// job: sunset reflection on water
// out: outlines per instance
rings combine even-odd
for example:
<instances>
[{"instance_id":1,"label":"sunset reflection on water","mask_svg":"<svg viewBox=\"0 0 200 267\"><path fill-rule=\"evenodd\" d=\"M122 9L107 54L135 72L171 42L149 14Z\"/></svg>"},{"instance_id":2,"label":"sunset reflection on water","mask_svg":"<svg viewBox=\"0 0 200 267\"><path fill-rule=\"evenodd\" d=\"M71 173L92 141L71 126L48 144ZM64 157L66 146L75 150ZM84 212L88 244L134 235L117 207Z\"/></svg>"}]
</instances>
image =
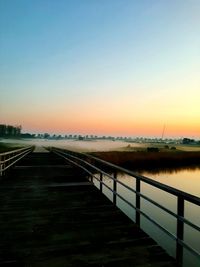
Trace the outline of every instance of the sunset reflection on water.
<instances>
[{"instance_id":1,"label":"sunset reflection on water","mask_svg":"<svg viewBox=\"0 0 200 267\"><path fill-rule=\"evenodd\" d=\"M141 174L152 179L175 188L193 195L200 196L200 167L195 167L179 170L175 169L168 172L166 170L155 173L151 173L143 171ZM141 198L141 210L174 235L176 235L176 225L177 221L176 218L157 207L156 206ZM171 255L175 257L176 251L176 242L145 218L146 217L141 216L141 228L148 234ZM141 182L141 193L175 213L177 213L177 197L143 182ZM189 225L184 224L184 241L194 249L200 252L200 232L191 228ZM200 207L185 201L185 218L200 227ZM135 210L117 196L117 206L129 217L135 222ZM117 192L135 206L135 194L118 183L117 188ZM199 260L184 249L184 266L196 267L200 264ZM122 182L135 190L135 179L128 175L118 173L117 178ZM104 183L112 189L113 187L113 182L108 178L104 176ZM112 201L112 193L107 188L103 187L104 194Z\"/></svg>"}]
</instances>

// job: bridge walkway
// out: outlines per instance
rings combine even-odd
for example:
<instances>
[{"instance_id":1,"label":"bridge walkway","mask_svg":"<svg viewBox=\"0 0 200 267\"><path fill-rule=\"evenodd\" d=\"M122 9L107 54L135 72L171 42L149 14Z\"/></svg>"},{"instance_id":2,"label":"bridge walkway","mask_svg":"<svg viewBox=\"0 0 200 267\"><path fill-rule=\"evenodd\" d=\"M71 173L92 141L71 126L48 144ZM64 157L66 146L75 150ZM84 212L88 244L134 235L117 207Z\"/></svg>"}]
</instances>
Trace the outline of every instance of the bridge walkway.
<instances>
[{"instance_id":1,"label":"bridge walkway","mask_svg":"<svg viewBox=\"0 0 200 267\"><path fill-rule=\"evenodd\" d=\"M117 208L94 186L88 182L83 172L76 168L66 164L64 160L53 154L49 153L36 153L30 154L19 162L0 182L0 266L6 266L57 267L80 267L84 266L97 267L127 267L136 266L171 267L176 266L175 261L164 252L160 247Z\"/></svg>"}]
</instances>

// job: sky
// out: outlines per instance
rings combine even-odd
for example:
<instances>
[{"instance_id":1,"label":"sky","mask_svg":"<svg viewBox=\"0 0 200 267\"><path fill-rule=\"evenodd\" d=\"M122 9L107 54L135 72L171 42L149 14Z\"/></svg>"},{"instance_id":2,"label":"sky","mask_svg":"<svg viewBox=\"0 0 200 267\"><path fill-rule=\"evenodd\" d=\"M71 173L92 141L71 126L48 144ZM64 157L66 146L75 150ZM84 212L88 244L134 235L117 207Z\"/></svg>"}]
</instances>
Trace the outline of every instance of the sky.
<instances>
[{"instance_id":1,"label":"sky","mask_svg":"<svg viewBox=\"0 0 200 267\"><path fill-rule=\"evenodd\" d=\"M0 0L0 124L22 125L23 132L43 133L112 135L117 136L130 136L161 137L164 129L164 138L179 137L200 138L200 0L58 0Z\"/></svg>"}]
</instances>

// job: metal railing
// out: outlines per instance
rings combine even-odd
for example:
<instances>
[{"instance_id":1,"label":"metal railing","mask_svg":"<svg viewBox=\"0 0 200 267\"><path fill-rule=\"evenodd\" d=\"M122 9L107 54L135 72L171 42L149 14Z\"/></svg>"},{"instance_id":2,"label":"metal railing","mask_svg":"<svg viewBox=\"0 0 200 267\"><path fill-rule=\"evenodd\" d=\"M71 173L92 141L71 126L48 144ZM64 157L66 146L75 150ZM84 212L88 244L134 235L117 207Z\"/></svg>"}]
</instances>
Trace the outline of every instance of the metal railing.
<instances>
[{"instance_id":1,"label":"metal railing","mask_svg":"<svg viewBox=\"0 0 200 267\"><path fill-rule=\"evenodd\" d=\"M103 185L113 193L113 202L116 206L116 197L118 197L126 203L131 207L135 209L136 213L136 224L140 226L141 215L147 219L155 225L165 233L171 238L176 241L176 259L181 266L183 263L183 248L187 249L191 253L200 260L200 252L196 250L189 245L184 241L184 224L188 225L199 232L200 232L200 226L195 224L188 220L184 217L185 209L185 201L200 206L200 198L166 185L156 181L123 168L100 159L90 155L57 148L51 148L50 150L53 152L69 161L71 163L83 169L89 174L92 183L95 178L100 184L99 190L103 193ZM141 198L144 199L159 208L163 210L175 218L176 218L176 234L173 234L164 227L157 222L150 216L141 210ZM177 213L174 212L141 193L141 182L148 184L152 186L170 194L177 198ZM117 184L119 184L134 193L135 193L136 197L135 205L134 205L117 192ZM117 173L124 173L132 177L136 180L136 188L134 189L117 179ZM103 175L107 177L113 181L113 188L110 188L103 180ZM108 169L112 170L112 175L104 169Z\"/></svg>"},{"instance_id":2,"label":"metal railing","mask_svg":"<svg viewBox=\"0 0 200 267\"><path fill-rule=\"evenodd\" d=\"M22 149L17 149L10 151L2 153L0 153L0 176L3 176L7 170L17 162L28 154L33 151L34 147L35 146L28 146L30 147L20 148Z\"/></svg>"}]
</instances>

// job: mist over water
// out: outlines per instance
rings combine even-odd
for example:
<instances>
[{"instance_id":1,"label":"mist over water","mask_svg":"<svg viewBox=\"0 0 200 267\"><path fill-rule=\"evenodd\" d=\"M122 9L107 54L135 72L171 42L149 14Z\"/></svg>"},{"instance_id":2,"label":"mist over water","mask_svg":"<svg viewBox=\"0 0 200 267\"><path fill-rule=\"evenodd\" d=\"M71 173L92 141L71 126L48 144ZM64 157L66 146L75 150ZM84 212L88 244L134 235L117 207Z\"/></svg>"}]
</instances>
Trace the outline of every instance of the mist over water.
<instances>
[{"instance_id":1,"label":"mist over water","mask_svg":"<svg viewBox=\"0 0 200 267\"><path fill-rule=\"evenodd\" d=\"M22 140L22 139L17 140L13 139L2 139L1 141L7 143L29 145L43 146L45 147L52 146L76 151L85 152L105 151L122 150L130 144L130 143L122 141L99 140L84 141L74 140L54 140L34 139L26 139ZM141 147L142 145L143 144L134 143L134 147Z\"/></svg>"},{"instance_id":2,"label":"mist over water","mask_svg":"<svg viewBox=\"0 0 200 267\"><path fill-rule=\"evenodd\" d=\"M17 140L5 139L1 139L0 142L9 143L16 147L16 144L23 145L35 145L39 147L51 147L53 146L81 152L108 151L123 151L129 144L128 142L104 140L79 141L73 140L53 140L31 139ZM140 174L162 183L199 197L200 195L200 166L189 168L175 169L152 171L139 171ZM169 194L144 183L141 183L141 192L152 199L176 213L177 205L177 199L173 196ZM168 251L170 255L175 256L175 242L170 239L167 235L162 232L155 226L143 217L141 219L141 227L146 232ZM144 200L141 200L141 206L142 210L152 217L172 233L176 234L176 220L171 216L166 214L151 204ZM185 237L186 242L198 251L200 251L200 233L192 229L186 225L185 228ZM198 225L200 225L200 208L187 202L185 204L185 218ZM117 206L135 222L135 211L128 206L128 205L118 198L117 199ZM135 205L135 194L129 191L119 184L117 188L119 193L134 205ZM199 261L195 258L191 256L189 252L184 251L184 267L190 266L195 267L199 266ZM135 179L127 175L118 174L118 179L132 188L135 189ZM112 195L109 190L104 187L103 191L105 195L112 200ZM108 178L104 177L104 182L112 189L112 182ZM144 144L131 143L130 145L136 147L140 147Z\"/></svg>"},{"instance_id":3,"label":"mist over water","mask_svg":"<svg viewBox=\"0 0 200 267\"><path fill-rule=\"evenodd\" d=\"M130 143L122 141L98 140L85 141L73 140L61 140L27 139L0 139L0 142L13 144L13 146L17 145L34 145L40 147L56 147L82 152L108 151L122 151L126 149L129 145L133 147L143 147L143 144L135 143ZM181 168L161 169L149 171L140 171L139 174L149 177L162 183L176 188L178 189L197 196L200 196L200 166L192 167L191 168L185 167ZM125 175L120 178L125 179Z\"/></svg>"}]
</instances>

